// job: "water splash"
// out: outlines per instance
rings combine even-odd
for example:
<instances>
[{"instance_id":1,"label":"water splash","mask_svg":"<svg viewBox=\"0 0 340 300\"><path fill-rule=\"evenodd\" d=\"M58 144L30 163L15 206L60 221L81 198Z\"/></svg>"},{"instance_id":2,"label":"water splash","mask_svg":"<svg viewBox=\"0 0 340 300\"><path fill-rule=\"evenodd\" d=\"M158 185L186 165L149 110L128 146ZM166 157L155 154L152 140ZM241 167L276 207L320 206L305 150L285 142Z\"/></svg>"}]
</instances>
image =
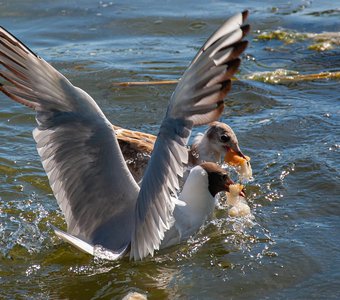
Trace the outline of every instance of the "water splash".
<instances>
[{"instance_id":1,"label":"water splash","mask_svg":"<svg viewBox=\"0 0 340 300\"><path fill-rule=\"evenodd\" d=\"M47 220L49 213L42 204L38 202L34 193L29 200L17 202L1 202L0 218L2 221L0 225L0 253L5 257L10 256L14 253L13 250L18 246L26 250L29 254L38 253L45 245L49 239L47 228Z\"/></svg>"}]
</instances>

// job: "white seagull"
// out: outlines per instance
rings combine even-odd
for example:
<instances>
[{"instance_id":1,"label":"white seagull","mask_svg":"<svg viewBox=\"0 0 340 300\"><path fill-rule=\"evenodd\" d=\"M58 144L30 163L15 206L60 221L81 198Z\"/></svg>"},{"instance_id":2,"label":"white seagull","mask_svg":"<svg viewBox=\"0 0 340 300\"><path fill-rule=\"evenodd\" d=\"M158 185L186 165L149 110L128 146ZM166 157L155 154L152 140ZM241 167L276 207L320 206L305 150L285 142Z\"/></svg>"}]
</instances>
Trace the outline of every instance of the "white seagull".
<instances>
[{"instance_id":1,"label":"white seagull","mask_svg":"<svg viewBox=\"0 0 340 300\"><path fill-rule=\"evenodd\" d=\"M231 17L212 35L199 51L185 72L171 98L157 137L152 154L140 188L129 171L119 146L113 127L94 100L83 90L75 86L60 73L3 28L0 28L0 74L6 81L0 84L0 90L10 98L35 110L38 126L33 132L38 151L55 197L65 217L67 225L67 233L56 228L56 233L64 239L84 251L94 255L97 245L109 251L112 259L117 259L129 253L131 259L140 260L149 255L153 256L155 250L159 249L166 231L179 222L174 215L175 204L181 202L175 198L179 188L178 176L182 176L184 167L188 160L187 144L193 126L209 123L218 119L224 108L223 100L231 86L231 78L240 65L239 55L246 49L247 42L241 40L249 30L249 25L242 25L248 13L244 12ZM191 185L201 187L197 191L206 190L204 194L191 189L180 197L185 202L186 194L200 203L204 203L207 193L214 186L206 176L197 176L197 172L191 172L188 179ZM227 191L230 179L224 174L212 175L213 181L224 180L224 189ZM196 231L204 223L203 219L194 225ZM204 167L198 166L207 173L211 172Z\"/></svg>"}]
</instances>

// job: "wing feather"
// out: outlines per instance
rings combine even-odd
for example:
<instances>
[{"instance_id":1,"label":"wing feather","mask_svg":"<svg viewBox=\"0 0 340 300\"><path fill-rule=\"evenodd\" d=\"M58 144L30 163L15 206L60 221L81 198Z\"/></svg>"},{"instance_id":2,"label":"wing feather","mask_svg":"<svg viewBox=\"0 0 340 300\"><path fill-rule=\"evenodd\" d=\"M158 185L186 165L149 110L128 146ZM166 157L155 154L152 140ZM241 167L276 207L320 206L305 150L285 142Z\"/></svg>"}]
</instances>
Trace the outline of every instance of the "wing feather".
<instances>
[{"instance_id":1,"label":"wing feather","mask_svg":"<svg viewBox=\"0 0 340 300\"><path fill-rule=\"evenodd\" d=\"M140 191L128 170L119 148L114 130L94 100L82 90L74 86L49 64L35 54L4 29L0 28L0 75L12 85L0 84L0 90L12 99L36 110L38 127L33 132L39 154L58 203L65 215L69 233L92 245L99 244L118 253L124 253L131 241L130 258L141 259L158 249L166 231L171 227L174 221L172 215L176 201L172 196L179 188L178 176L183 176L183 167L188 161L187 143L194 125L204 124L217 120L223 110L223 100L230 88L230 79L237 70L239 63L238 56L245 50L246 42L240 42L250 27L241 26L248 13L244 12L233 17L226 22L211 36L198 53L184 74L171 98L166 115L162 123Z\"/></svg>"},{"instance_id":2,"label":"wing feather","mask_svg":"<svg viewBox=\"0 0 340 300\"><path fill-rule=\"evenodd\" d=\"M36 117L38 126L33 132L33 136L37 144L37 148L54 194L61 209L65 215L69 234L75 236L92 245L99 244L117 252L127 247L130 243L134 220L133 213L139 189L128 170L118 144L113 128L93 99L82 90L74 86L61 74L45 61L36 55L18 40L4 29L0 27L0 75L7 81L0 85L0 90L14 100L32 108L37 112Z\"/></svg>"},{"instance_id":3,"label":"wing feather","mask_svg":"<svg viewBox=\"0 0 340 300\"><path fill-rule=\"evenodd\" d=\"M130 258L137 259L142 259L149 254L153 255L155 250L159 249L160 244L164 236L164 232L170 228L174 222L173 213L175 202L170 194L177 191L179 186L178 175L183 176L183 168L188 160L188 152L186 147L193 125L204 124L217 120L220 116L224 108L223 100L230 88L230 80L238 68L240 62L237 57L243 52L246 46L246 42L240 42L247 30L240 27L246 17L247 13L235 15L212 35L198 53L184 74L171 98L166 115L163 121L155 143L154 149L143 179L141 189L138 196L136 207L135 227L132 236Z\"/></svg>"}]
</instances>

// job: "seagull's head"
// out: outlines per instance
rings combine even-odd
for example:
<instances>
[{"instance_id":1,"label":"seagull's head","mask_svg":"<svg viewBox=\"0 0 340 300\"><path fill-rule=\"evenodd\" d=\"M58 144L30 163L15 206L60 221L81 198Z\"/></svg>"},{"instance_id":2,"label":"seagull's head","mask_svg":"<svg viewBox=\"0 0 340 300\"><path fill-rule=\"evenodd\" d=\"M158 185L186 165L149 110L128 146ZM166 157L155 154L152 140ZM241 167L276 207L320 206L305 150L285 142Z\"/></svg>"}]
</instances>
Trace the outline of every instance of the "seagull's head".
<instances>
[{"instance_id":1,"label":"seagull's head","mask_svg":"<svg viewBox=\"0 0 340 300\"><path fill-rule=\"evenodd\" d=\"M225 191L225 192L229 192L230 191L229 187L235 183L230 179L230 178L227 172L227 171L222 168L217 164L212 162L205 162L200 165L200 167L204 169L208 175L208 186L210 194L214 197L220 192ZM240 196L245 197L244 190L242 189L239 193Z\"/></svg>"}]
</instances>

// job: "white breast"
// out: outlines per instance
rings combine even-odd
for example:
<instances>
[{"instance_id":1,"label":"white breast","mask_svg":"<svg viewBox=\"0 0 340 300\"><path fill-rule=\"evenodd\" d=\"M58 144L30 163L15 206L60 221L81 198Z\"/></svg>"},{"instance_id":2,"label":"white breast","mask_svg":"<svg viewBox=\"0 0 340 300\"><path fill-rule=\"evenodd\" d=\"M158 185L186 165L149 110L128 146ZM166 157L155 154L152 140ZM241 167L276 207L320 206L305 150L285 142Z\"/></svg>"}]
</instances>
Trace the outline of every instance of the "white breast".
<instances>
[{"instance_id":1,"label":"white breast","mask_svg":"<svg viewBox=\"0 0 340 300\"><path fill-rule=\"evenodd\" d=\"M215 205L215 200L209 191L208 173L199 166L192 169L185 183L179 199L186 203L186 206L176 206L174 213L175 222L172 228L165 233L165 237L163 240L161 248L164 248L175 244L187 239L192 235L197 232L207 219L212 215Z\"/></svg>"}]
</instances>

